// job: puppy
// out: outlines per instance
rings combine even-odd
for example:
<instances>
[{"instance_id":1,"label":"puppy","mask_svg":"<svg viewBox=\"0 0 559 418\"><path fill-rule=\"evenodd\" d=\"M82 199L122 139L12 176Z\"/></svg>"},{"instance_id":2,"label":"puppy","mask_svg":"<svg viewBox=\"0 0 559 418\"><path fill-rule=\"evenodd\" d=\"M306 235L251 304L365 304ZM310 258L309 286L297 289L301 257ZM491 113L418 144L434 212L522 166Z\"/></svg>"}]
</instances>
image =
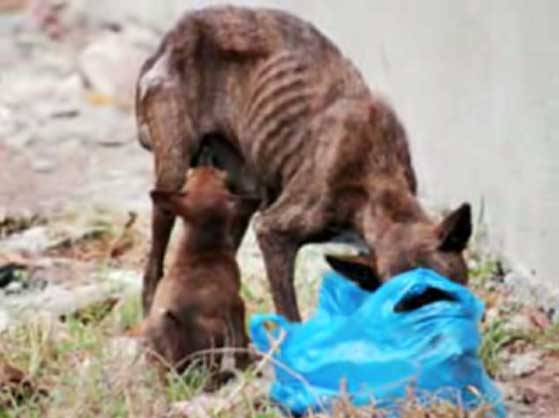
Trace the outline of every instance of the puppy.
<instances>
[{"instance_id":1,"label":"puppy","mask_svg":"<svg viewBox=\"0 0 559 418\"><path fill-rule=\"evenodd\" d=\"M152 311L131 334L141 337L148 348L150 358L163 364L165 369L171 368L181 373L195 360L201 360L210 370L215 371L220 365L223 358L223 351L215 350L227 347L242 349L247 348L248 338L245 329L245 307L240 295L240 273L230 232L236 218L241 212L255 210L251 206L257 202L233 195L227 189L225 173L210 167L201 167L188 170L184 188L178 192L154 190L151 194L153 202L183 220L184 228L170 269L157 286ZM245 368L249 359L246 353L236 352L234 356L237 368Z\"/></svg>"}]
</instances>

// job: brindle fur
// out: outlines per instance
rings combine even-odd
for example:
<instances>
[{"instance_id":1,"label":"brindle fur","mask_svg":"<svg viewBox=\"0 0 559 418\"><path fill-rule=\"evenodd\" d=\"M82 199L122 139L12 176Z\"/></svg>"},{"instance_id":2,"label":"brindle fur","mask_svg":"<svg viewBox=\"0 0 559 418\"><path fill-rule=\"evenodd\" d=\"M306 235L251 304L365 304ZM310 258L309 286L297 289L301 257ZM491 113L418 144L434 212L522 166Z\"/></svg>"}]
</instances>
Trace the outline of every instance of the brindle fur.
<instances>
[{"instance_id":1,"label":"brindle fur","mask_svg":"<svg viewBox=\"0 0 559 418\"><path fill-rule=\"evenodd\" d=\"M304 243L328 240L341 231L351 231L375 250L379 277L383 280L400 271L419 265L430 267L462 283L466 282L466 269L461 253L466 241L442 252L443 240L453 234L453 230L433 224L416 199L416 182L404 129L392 109L367 87L361 75L333 44L310 24L284 12L236 7L213 7L185 14L165 37L158 50L143 66L137 88L137 116L141 143L155 154L156 188L177 191L182 185L182 176L208 142L221 143L231 152L214 151L233 176L233 186L238 192L257 194L261 200L261 213L255 223L257 238L262 251L275 305L278 312L293 320L300 319L293 282L294 261L298 250ZM157 281L162 274L163 260L174 218L156 205L153 209L152 246L144 278L143 303L147 313ZM452 225L465 230L469 224L469 207L463 206ZM235 230L235 243L239 244L251 214Z\"/></svg>"}]
</instances>

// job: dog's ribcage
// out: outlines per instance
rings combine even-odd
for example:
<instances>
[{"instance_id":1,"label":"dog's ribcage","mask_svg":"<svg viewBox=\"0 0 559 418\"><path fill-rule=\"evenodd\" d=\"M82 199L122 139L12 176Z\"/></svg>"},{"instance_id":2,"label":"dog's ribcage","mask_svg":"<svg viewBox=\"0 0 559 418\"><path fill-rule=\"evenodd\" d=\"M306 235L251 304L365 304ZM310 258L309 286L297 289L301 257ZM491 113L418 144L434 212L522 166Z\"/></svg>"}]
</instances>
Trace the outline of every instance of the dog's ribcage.
<instances>
[{"instance_id":1,"label":"dog's ribcage","mask_svg":"<svg viewBox=\"0 0 559 418\"><path fill-rule=\"evenodd\" d=\"M307 138L305 121L308 121L313 90L308 65L301 56L290 52L281 52L265 61L254 71L244 116L243 132L245 151L259 171L266 174L272 180L279 180L290 177L301 161L297 155L301 155Z\"/></svg>"}]
</instances>

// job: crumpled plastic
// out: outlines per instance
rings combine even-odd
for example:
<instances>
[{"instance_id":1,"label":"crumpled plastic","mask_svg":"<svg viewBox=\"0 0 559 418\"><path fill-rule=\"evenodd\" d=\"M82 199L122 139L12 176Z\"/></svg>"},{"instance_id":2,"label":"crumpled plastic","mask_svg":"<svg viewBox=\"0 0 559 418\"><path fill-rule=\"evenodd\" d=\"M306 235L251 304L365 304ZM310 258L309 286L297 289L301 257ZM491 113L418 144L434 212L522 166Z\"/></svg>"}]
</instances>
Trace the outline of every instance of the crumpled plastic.
<instances>
[{"instance_id":1,"label":"crumpled plastic","mask_svg":"<svg viewBox=\"0 0 559 418\"><path fill-rule=\"evenodd\" d=\"M485 306L470 290L443 277L431 270L416 269L394 277L373 293L365 291L335 272L329 271L324 276L315 313L305 322L293 323L276 314L260 314L252 316L250 323L250 333L256 348L263 353L273 352L275 378L270 391L271 399L292 414L300 415L310 411L328 411L334 400L343 394L355 407L372 404L397 416L397 402L406 396L411 388L418 399L424 399L426 403L436 398L450 401L469 410L483 404L492 404L495 418L506 416L500 393L487 374L478 355L481 339L478 327Z\"/></svg>"}]
</instances>

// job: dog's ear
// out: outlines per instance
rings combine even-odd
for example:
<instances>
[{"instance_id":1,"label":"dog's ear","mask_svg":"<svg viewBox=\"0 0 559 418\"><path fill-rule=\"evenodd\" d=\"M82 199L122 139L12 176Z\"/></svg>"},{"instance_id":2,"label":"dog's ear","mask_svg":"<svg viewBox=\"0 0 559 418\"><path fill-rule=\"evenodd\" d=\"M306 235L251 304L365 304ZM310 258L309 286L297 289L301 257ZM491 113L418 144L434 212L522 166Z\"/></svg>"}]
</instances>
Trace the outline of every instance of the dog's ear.
<instances>
[{"instance_id":1,"label":"dog's ear","mask_svg":"<svg viewBox=\"0 0 559 418\"><path fill-rule=\"evenodd\" d=\"M460 252L464 250L472 233L471 208L468 203L464 203L457 209L448 215L437 227L437 233L440 240L439 250L445 252Z\"/></svg>"},{"instance_id":2,"label":"dog's ear","mask_svg":"<svg viewBox=\"0 0 559 418\"><path fill-rule=\"evenodd\" d=\"M330 267L342 275L349 280L357 284L361 289L372 292L376 290L380 287L381 283L380 277L377 272L375 266L376 264L374 254L351 256L336 256L327 254L325 258Z\"/></svg>"},{"instance_id":3,"label":"dog's ear","mask_svg":"<svg viewBox=\"0 0 559 418\"><path fill-rule=\"evenodd\" d=\"M149 193L154 204L163 209L174 214L179 215L185 216L187 214L188 210L186 202L186 193L182 192L173 192L167 191L153 190Z\"/></svg>"}]
</instances>

